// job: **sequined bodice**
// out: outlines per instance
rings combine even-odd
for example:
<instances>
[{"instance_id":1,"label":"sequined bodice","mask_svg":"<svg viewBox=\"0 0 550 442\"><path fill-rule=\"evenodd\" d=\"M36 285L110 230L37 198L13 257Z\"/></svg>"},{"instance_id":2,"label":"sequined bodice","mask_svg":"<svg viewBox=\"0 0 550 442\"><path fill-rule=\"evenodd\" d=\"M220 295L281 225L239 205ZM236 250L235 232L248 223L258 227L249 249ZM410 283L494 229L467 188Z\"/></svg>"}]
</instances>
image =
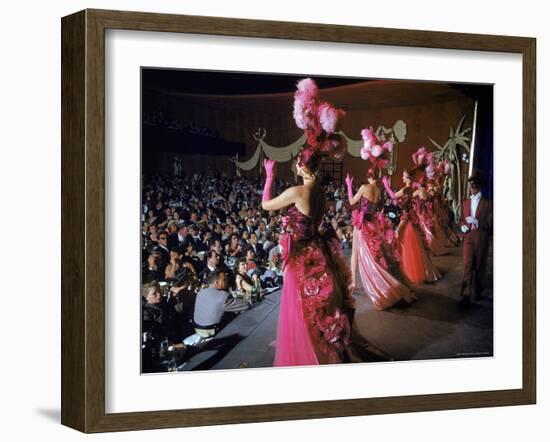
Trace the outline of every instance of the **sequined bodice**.
<instances>
[{"instance_id":1,"label":"sequined bodice","mask_svg":"<svg viewBox=\"0 0 550 442\"><path fill-rule=\"evenodd\" d=\"M318 236L318 221L303 214L294 205L287 210L284 222L287 226L283 226L290 231L292 235L292 240L297 241L308 240Z\"/></svg>"},{"instance_id":2,"label":"sequined bodice","mask_svg":"<svg viewBox=\"0 0 550 442\"><path fill-rule=\"evenodd\" d=\"M361 197L360 202L360 211L364 213L365 214L372 214L376 212L380 206L380 203L375 203L363 197Z\"/></svg>"}]
</instances>

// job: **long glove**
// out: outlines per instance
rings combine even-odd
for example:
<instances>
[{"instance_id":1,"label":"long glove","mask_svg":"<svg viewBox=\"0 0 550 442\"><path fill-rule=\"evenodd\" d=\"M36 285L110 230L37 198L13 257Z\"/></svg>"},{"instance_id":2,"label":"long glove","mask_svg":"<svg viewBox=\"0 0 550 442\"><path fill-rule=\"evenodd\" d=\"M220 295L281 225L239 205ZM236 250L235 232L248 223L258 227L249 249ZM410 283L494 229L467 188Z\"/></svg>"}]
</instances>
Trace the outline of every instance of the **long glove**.
<instances>
[{"instance_id":1,"label":"long glove","mask_svg":"<svg viewBox=\"0 0 550 442\"><path fill-rule=\"evenodd\" d=\"M353 177L352 177L348 174L347 173L345 180L345 181L347 188L348 196L350 204L353 198L353 187L352 189L353 183Z\"/></svg>"},{"instance_id":2,"label":"long glove","mask_svg":"<svg viewBox=\"0 0 550 442\"><path fill-rule=\"evenodd\" d=\"M275 160L264 160L264 167L266 171L266 179L263 191L262 198L262 202L265 202L271 200L271 190L273 182L275 175Z\"/></svg>"},{"instance_id":3,"label":"long glove","mask_svg":"<svg viewBox=\"0 0 550 442\"><path fill-rule=\"evenodd\" d=\"M385 176L382 178L382 182L386 191L392 200L395 200L396 198L396 194L391 188L389 184L387 176Z\"/></svg>"}]
</instances>

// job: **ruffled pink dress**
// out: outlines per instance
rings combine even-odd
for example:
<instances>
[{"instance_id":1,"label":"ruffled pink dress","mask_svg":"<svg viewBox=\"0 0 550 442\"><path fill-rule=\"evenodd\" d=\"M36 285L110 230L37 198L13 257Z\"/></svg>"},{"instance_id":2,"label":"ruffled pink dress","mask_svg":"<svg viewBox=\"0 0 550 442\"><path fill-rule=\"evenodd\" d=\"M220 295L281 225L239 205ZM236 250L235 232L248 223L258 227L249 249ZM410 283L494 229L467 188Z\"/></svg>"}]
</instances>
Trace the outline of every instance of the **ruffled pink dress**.
<instances>
[{"instance_id":1,"label":"ruffled pink dress","mask_svg":"<svg viewBox=\"0 0 550 442\"><path fill-rule=\"evenodd\" d=\"M441 274L433 263L425 246L420 231L418 218L412 207L411 201L412 197L412 193L404 196L399 202L403 210L401 217L401 224L399 228L399 241L401 260L401 268L406 277L414 284L418 284L424 282L434 282L441 278Z\"/></svg>"},{"instance_id":2,"label":"ruffled pink dress","mask_svg":"<svg viewBox=\"0 0 550 442\"><path fill-rule=\"evenodd\" d=\"M318 222L302 214L295 207L291 207L284 218L283 227L286 231L281 236L280 242L283 249L284 271L284 280L278 325L274 366L297 366L380 360L380 355L369 351L370 346L353 325L354 301L349 290L350 274L339 249L337 240L332 231L325 234L319 233Z\"/></svg>"},{"instance_id":3,"label":"ruffled pink dress","mask_svg":"<svg viewBox=\"0 0 550 442\"><path fill-rule=\"evenodd\" d=\"M395 236L391 223L387 224L383 214L376 215L376 206L365 198L361 198L359 210L354 211L353 216L354 231L353 236L352 265L356 265L364 289L377 310L384 310L403 300L410 303L414 298L413 292L403 283L398 264L399 257L396 250Z\"/></svg>"}]
</instances>

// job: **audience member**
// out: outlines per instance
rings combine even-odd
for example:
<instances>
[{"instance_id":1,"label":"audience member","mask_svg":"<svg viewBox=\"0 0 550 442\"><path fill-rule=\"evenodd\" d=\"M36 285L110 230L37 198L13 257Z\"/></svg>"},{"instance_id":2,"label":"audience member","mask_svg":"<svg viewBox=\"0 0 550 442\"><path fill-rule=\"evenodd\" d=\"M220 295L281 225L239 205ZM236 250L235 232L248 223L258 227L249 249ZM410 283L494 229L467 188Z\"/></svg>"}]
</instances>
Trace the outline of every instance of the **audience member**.
<instances>
[{"instance_id":1,"label":"audience member","mask_svg":"<svg viewBox=\"0 0 550 442\"><path fill-rule=\"evenodd\" d=\"M226 272L220 271L214 271L209 274L207 281L209 286L200 290L197 295L195 304L193 320L195 329L195 333L204 338L208 338L213 336L223 327L224 323L223 319L224 313L238 313L249 308L248 302L234 298L227 292L228 285L228 281Z\"/></svg>"}]
</instances>

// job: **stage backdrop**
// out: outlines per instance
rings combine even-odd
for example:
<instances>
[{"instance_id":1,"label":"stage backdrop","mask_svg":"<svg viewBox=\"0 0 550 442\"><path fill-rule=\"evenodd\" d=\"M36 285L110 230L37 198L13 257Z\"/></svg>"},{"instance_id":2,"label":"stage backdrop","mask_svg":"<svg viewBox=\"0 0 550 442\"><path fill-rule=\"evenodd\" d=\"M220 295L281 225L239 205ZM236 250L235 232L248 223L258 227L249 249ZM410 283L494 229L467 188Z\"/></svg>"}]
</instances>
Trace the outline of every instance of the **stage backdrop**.
<instances>
[{"instance_id":1,"label":"stage backdrop","mask_svg":"<svg viewBox=\"0 0 550 442\"><path fill-rule=\"evenodd\" d=\"M237 167L229 160L238 154L239 161L247 161L255 152L259 142L253 137L259 128L265 129L265 143L274 146L286 146L295 142L303 133L296 126L292 117L293 93L288 93L229 96L182 94L160 89L143 90L143 112L161 112L170 119L190 125L203 131L208 142L190 139L187 131L181 131L181 142L164 143L159 137L143 137L143 173L172 173L174 156L180 155L184 172L212 168L234 174ZM435 149L429 138L442 145L448 140L451 127L455 129L461 118L466 115L462 128L472 128L475 97L463 88L444 83L395 81L380 80L320 90L321 98L348 112L341 130L351 139L360 140L360 133L363 128L371 126L391 128L400 119L406 124L406 138L396 148L396 176L394 186L401 183L401 170L412 166L411 154L422 145L429 150ZM364 178L366 163L346 153L343 163L343 170L350 173L359 181ZM290 162L278 164L279 176L291 180L295 179ZM258 166L242 175L256 175L259 171L260 161ZM150 129L144 124L144 136Z\"/></svg>"}]
</instances>

